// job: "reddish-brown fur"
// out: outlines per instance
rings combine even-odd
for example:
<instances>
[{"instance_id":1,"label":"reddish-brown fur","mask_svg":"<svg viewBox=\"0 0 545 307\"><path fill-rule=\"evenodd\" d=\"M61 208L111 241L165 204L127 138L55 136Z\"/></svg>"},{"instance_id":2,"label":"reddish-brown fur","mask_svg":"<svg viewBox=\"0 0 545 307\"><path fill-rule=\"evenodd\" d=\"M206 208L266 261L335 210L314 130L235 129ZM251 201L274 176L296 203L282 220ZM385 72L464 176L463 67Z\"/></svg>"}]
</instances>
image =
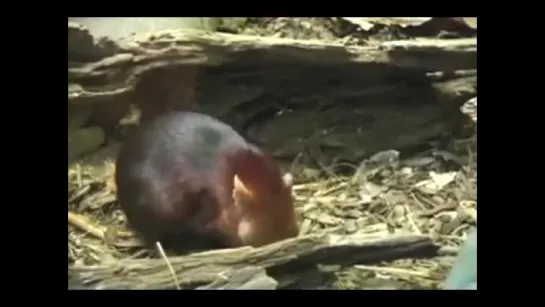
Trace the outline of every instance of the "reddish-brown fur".
<instances>
[{"instance_id":1,"label":"reddish-brown fur","mask_svg":"<svg viewBox=\"0 0 545 307\"><path fill-rule=\"evenodd\" d=\"M143 125L136 134L129 138L122 147L118 157L115 176L119 204L125 212L130 225L150 243L158 241L170 248L182 249L222 247L244 245L259 246L295 236L298 232L291 192L291 176L281 176L281 171L270 155L245 140L229 126L207 115L189 112L175 112L159 117Z\"/></svg>"}]
</instances>

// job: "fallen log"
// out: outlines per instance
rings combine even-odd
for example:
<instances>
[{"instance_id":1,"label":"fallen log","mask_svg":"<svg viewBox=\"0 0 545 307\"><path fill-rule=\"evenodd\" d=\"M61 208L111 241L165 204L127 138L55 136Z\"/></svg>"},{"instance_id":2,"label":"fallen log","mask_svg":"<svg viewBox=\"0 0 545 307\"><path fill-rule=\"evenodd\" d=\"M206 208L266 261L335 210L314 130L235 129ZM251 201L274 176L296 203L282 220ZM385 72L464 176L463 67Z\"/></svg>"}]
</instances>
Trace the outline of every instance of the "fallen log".
<instances>
[{"instance_id":1,"label":"fallen log","mask_svg":"<svg viewBox=\"0 0 545 307\"><path fill-rule=\"evenodd\" d=\"M90 148L100 147L130 111L131 104L141 111L140 122L171 110L197 109L226 121L254 139L266 144L276 157L291 161L302 154L323 167L342 161L357 163L366 157L381 150L409 148L419 146L444 135L459 135L468 125L468 118L459 109L468 100L476 96L476 38L443 40L424 39L370 43L365 46L349 46L339 43L226 34L194 30L177 30L143 34L124 41L95 40L85 28L69 24L68 108L72 134L82 136L85 125L102 127L106 138L96 138L93 144L75 144L82 148L69 148L69 156L76 156ZM74 56L83 53L94 56Z\"/></svg>"},{"instance_id":2,"label":"fallen log","mask_svg":"<svg viewBox=\"0 0 545 307\"><path fill-rule=\"evenodd\" d=\"M387 236L369 235L352 235L344 236L320 234L296 238L257 248L246 247L206 252L171 258L168 259L176 275L181 289L249 289L247 288L276 289L280 283L283 287L296 281L298 275L303 276L308 270L317 270L316 264L350 265L355 264L369 264L406 258L428 258L436 256L439 249L428 236L403 234ZM164 259L122 259L91 266L77 264L69 267L69 286L90 289L175 289L174 279Z\"/></svg>"},{"instance_id":3,"label":"fallen log","mask_svg":"<svg viewBox=\"0 0 545 307\"><path fill-rule=\"evenodd\" d=\"M449 71L476 68L477 38L446 40L428 39L374 43L367 46L346 46L342 44L328 43L310 40L306 41L281 38L240 35L186 29L152 33L116 48L116 53L99 61L77 67L69 68L69 80L102 79L108 79L111 88L115 76L121 73L120 69L129 65L132 72L127 76L126 71L122 74L127 80L119 80L118 88L100 93L79 88L69 92L68 98L78 103L93 102L90 97L105 95L120 95L134 88L139 76L147 71L163 67L171 67L181 65L218 65L235 62L244 65L276 65L280 64L309 65L322 65L356 63L382 64L429 71ZM85 30L80 27L69 24L72 29L69 33L69 42L71 33L78 37L85 36L80 32ZM69 48L69 54L78 52Z\"/></svg>"}]
</instances>

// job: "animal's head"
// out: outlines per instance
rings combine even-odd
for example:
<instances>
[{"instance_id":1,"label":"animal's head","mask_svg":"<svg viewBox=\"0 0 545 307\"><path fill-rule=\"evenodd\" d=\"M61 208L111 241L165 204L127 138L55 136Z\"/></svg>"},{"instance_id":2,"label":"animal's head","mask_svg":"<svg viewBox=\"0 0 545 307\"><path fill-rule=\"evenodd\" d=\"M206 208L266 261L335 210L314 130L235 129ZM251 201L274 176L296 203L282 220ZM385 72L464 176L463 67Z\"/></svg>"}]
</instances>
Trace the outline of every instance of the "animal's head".
<instances>
[{"instance_id":1,"label":"animal's head","mask_svg":"<svg viewBox=\"0 0 545 307\"><path fill-rule=\"evenodd\" d=\"M238 236L245 245L260 246L297 236L299 231L295 214L292 192L292 178L291 174L282 175L278 166L271 156L258 150L244 150L235 156L235 175L233 179L233 197L240 213L241 220L238 226Z\"/></svg>"}]
</instances>

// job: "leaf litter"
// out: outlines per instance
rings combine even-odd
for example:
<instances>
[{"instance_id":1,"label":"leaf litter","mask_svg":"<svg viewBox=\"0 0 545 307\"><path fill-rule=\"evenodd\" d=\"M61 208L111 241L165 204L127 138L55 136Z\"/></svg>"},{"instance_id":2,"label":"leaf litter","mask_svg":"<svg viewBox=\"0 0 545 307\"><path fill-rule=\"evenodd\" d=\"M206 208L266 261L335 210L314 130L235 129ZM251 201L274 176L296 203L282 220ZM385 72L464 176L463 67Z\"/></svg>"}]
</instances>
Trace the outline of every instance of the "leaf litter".
<instances>
[{"instance_id":1,"label":"leaf litter","mask_svg":"<svg viewBox=\"0 0 545 307\"><path fill-rule=\"evenodd\" d=\"M476 182L476 168L440 172L442 160L435 158L435 162L424 166L406 166L403 160L392 159L382 163L373 162L376 156L365 161L365 167L360 167L353 176L338 176L320 179L313 182L295 185L294 190L301 234L328 232L341 235L359 232L391 232L404 231L430 235L441 245L453 251L463 242L468 231L475 226L477 221ZM111 183L114 165L111 161L103 168L109 170L96 176L96 170L79 167L69 170L69 256L69 262L96 264L109 260L130 257L137 251L143 249L142 242L127 228L125 217L115 202L115 186ZM359 288L435 288L440 286L451 263L442 258L424 260L403 260L372 266L356 266L339 270L337 278L329 287L342 289ZM472 138L467 142L475 142L477 138ZM382 151L379 155L389 154Z\"/></svg>"}]
</instances>

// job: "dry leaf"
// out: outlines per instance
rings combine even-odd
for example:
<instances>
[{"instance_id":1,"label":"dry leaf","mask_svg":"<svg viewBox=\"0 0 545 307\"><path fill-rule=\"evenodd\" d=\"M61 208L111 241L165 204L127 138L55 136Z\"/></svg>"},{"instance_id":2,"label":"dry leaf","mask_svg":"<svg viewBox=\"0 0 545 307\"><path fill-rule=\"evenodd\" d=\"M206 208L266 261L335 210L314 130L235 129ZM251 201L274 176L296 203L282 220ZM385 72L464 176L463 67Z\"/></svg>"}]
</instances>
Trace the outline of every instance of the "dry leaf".
<instances>
[{"instance_id":1,"label":"dry leaf","mask_svg":"<svg viewBox=\"0 0 545 307\"><path fill-rule=\"evenodd\" d=\"M360 201L359 203L363 204L362 205L371 203L373 199L373 196L366 192L361 191L359 194L360 194Z\"/></svg>"},{"instance_id":2,"label":"dry leaf","mask_svg":"<svg viewBox=\"0 0 545 307\"><path fill-rule=\"evenodd\" d=\"M379 195L387 190L387 187L374 184L370 182L365 182L367 183L362 184L360 192L360 197L362 194L366 194L373 198Z\"/></svg>"},{"instance_id":3,"label":"dry leaf","mask_svg":"<svg viewBox=\"0 0 545 307\"><path fill-rule=\"evenodd\" d=\"M430 174L430 179L422 181L416 184L415 188L419 189L422 192L428 194L436 194L455 179L457 172L451 172L439 174L432 171Z\"/></svg>"}]
</instances>

